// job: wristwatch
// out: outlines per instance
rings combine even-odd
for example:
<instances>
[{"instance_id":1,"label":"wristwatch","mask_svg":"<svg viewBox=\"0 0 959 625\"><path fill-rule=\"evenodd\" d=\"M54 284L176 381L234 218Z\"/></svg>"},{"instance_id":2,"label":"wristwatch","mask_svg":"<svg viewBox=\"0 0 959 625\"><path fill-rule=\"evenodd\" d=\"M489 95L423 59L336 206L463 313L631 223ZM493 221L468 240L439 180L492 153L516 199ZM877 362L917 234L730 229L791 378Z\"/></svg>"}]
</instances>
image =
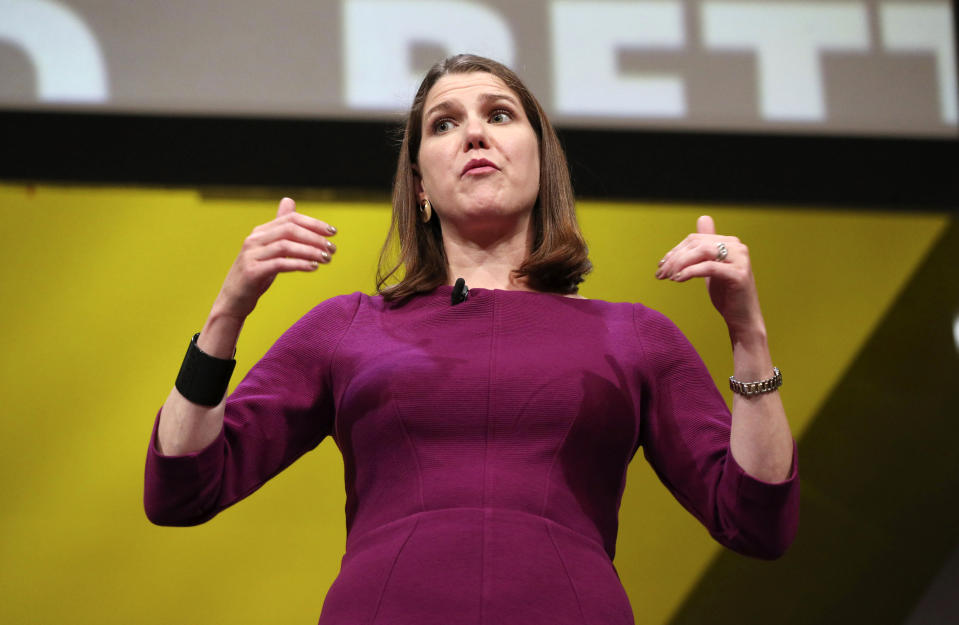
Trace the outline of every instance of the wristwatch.
<instances>
[{"instance_id":1,"label":"wristwatch","mask_svg":"<svg viewBox=\"0 0 959 625\"><path fill-rule=\"evenodd\" d=\"M773 367L773 376L763 380L751 382L742 382L737 380L732 376L729 377L729 385L731 390L738 394L748 397L774 391L781 387L783 383L782 375L780 371L777 367Z\"/></svg>"}]
</instances>

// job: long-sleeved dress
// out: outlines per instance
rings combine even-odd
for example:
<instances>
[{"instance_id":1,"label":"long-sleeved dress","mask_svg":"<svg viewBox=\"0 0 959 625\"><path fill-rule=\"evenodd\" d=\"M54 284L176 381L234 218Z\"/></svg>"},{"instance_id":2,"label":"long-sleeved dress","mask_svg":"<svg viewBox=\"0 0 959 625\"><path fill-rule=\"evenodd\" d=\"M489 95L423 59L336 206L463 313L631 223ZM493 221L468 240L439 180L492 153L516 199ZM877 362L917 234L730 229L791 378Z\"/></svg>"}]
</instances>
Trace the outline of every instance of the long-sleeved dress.
<instances>
[{"instance_id":1,"label":"long-sleeved dress","mask_svg":"<svg viewBox=\"0 0 959 625\"><path fill-rule=\"evenodd\" d=\"M634 622L629 601L612 563L627 466L640 446L663 483L721 544L747 555L776 558L790 544L798 526L798 458L787 481L771 485L747 475L729 452L730 412L694 348L666 317L641 305L569 298L552 294L473 289L465 302L451 306L449 286L398 305L358 293L324 301L292 326L253 368L227 400L224 431L200 452L174 457L157 453L155 424L146 462L145 506L149 519L158 524L189 525L203 522L250 493L329 435L344 455L347 540L340 573L325 598L319 625L577 624L622 625Z\"/></svg>"}]
</instances>

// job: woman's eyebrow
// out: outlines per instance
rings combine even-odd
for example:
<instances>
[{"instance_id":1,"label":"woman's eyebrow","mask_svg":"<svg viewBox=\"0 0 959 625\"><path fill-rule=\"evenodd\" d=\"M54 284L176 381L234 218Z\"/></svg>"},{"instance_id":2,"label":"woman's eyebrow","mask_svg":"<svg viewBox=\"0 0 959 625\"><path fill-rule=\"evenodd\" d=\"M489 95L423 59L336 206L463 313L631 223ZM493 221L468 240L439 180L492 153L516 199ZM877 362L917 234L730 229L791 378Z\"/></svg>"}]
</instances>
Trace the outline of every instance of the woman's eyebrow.
<instances>
[{"instance_id":1,"label":"woman's eyebrow","mask_svg":"<svg viewBox=\"0 0 959 625\"><path fill-rule=\"evenodd\" d=\"M504 100L518 107L519 103L511 95L503 93L487 93L481 95L480 99L486 104L502 100Z\"/></svg>"},{"instance_id":2,"label":"woman's eyebrow","mask_svg":"<svg viewBox=\"0 0 959 625\"><path fill-rule=\"evenodd\" d=\"M502 93L485 93L478 96L484 105L499 101L504 100L510 103L518 108L519 104L515 98L508 94ZM460 107L458 103L450 100L444 100L431 107L424 115L424 119L428 119L436 112L453 110Z\"/></svg>"},{"instance_id":3,"label":"woman's eyebrow","mask_svg":"<svg viewBox=\"0 0 959 625\"><path fill-rule=\"evenodd\" d=\"M424 119L428 118L436 112L441 111L448 111L459 107L450 100L445 100L435 105L428 110L424 116Z\"/></svg>"}]
</instances>

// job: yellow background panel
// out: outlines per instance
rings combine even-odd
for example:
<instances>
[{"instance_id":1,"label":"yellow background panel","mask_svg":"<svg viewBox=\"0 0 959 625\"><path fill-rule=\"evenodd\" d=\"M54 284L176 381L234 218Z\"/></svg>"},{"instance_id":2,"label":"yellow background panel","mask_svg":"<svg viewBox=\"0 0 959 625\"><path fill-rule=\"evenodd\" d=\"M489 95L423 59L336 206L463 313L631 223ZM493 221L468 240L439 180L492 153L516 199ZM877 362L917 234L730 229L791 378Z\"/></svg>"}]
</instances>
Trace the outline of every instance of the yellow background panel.
<instances>
[{"instance_id":1,"label":"yellow background panel","mask_svg":"<svg viewBox=\"0 0 959 625\"><path fill-rule=\"evenodd\" d=\"M326 441L244 502L202 526L187 529L152 527L141 510L143 464L150 427L172 384L190 336L199 329L245 235L275 215L275 200L212 198L187 190L0 185L0 277L4 305L0 314L0 469L3 505L0 516L0 623L309 623L317 620L325 593L337 573L345 542L342 461L333 441ZM702 283L674 284L653 279L657 259L694 227L698 214L712 213L721 233L735 233L750 246L775 360L785 374L783 398L797 437L947 222L935 215L583 203L580 216L596 269L582 289L587 297L643 302L668 314L691 338L720 385L731 370L728 341L722 321L711 308ZM616 562L640 623L659 624L668 619L718 549L701 527L673 500L641 459L632 465L623 504ZM389 222L386 203L301 202L298 209L339 227L335 262L312 274L281 275L247 323L240 341L234 385L287 327L319 301L340 293L372 290L375 262Z\"/></svg>"}]
</instances>

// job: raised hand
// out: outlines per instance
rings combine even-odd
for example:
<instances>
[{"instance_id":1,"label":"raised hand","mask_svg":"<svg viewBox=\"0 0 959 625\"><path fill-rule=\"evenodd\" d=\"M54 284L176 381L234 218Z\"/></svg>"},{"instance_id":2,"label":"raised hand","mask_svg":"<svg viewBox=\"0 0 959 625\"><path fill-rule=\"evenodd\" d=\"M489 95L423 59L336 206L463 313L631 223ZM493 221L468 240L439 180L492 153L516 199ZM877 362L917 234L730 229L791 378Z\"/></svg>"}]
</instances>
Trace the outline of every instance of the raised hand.
<instances>
[{"instance_id":1,"label":"raised hand","mask_svg":"<svg viewBox=\"0 0 959 625\"><path fill-rule=\"evenodd\" d=\"M752 274L748 248L737 237L717 235L713 219L704 215L697 219L697 232L690 234L664 256L656 273L656 278L683 282L699 276L705 278L711 301L726 322L731 334L764 329L755 282Z\"/></svg>"},{"instance_id":2,"label":"raised hand","mask_svg":"<svg viewBox=\"0 0 959 625\"><path fill-rule=\"evenodd\" d=\"M327 238L336 233L336 229L324 222L297 213L293 199L283 198L279 204L276 218L255 228L246 239L224 282L197 340L196 344L200 351L215 358L233 359L238 338L246 317L252 312L260 297L270 286L278 273L290 271L313 271L322 263L328 263L337 247ZM162 408L157 437L158 450L163 454L178 455L201 451L214 440L224 427L225 401L213 407L189 401L175 386Z\"/></svg>"},{"instance_id":3,"label":"raised hand","mask_svg":"<svg viewBox=\"0 0 959 625\"><path fill-rule=\"evenodd\" d=\"M251 313L260 297L270 286L278 273L294 271L314 271L322 263L328 263L337 247L328 238L336 233L336 229L324 222L296 212L294 200L284 197L279 204L276 218L254 228L251 234L245 239L241 249L224 282L216 303L217 310L221 314L243 320Z\"/></svg>"}]
</instances>

